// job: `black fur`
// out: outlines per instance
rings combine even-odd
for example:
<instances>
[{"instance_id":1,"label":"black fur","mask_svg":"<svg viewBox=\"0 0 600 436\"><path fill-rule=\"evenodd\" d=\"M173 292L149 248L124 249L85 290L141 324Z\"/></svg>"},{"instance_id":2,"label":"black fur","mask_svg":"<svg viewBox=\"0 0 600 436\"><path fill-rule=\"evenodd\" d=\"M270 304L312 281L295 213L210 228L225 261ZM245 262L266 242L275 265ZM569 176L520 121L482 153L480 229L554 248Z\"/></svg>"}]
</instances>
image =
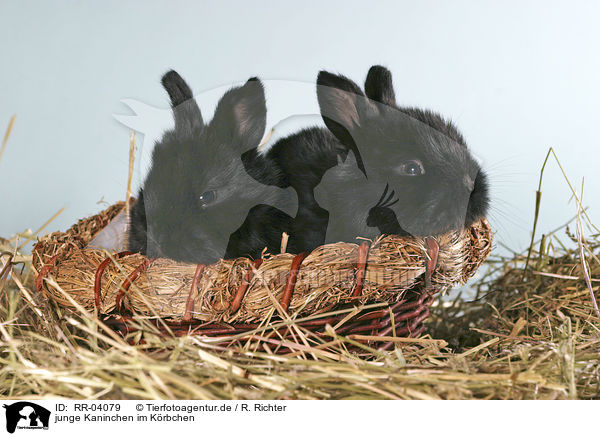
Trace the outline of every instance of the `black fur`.
<instances>
[{"instance_id":1,"label":"black fur","mask_svg":"<svg viewBox=\"0 0 600 436\"><path fill-rule=\"evenodd\" d=\"M175 132L177 132L183 137L192 135L202 129L204 125L200 110L193 98L193 93L187 84L179 74L172 69L163 76L161 82L170 97L175 123Z\"/></svg>"},{"instance_id":2,"label":"black fur","mask_svg":"<svg viewBox=\"0 0 600 436\"><path fill-rule=\"evenodd\" d=\"M432 111L397 106L390 72L382 66L373 66L368 73L363 94L357 84L344 76L321 71L317 80L317 93L322 116L326 125L336 138L355 153L359 171L353 171L351 163L338 166L325 175L317 196L320 206L331 212L337 210L334 220L346 217L346 227L329 232L335 238L351 239L356 235L373 236L368 227L373 227L384 233L391 232L418 235L433 235L468 226L486 214L489 202L487 178L468 150L464 139L453 124ZM381 192L388 184L399 200L392 208L375 204ZM426 172L419 176L406 176L402 171L407 162L420 162Z\"/></svg>"},{"instance_id":3,"label":"black fur","mask_svg":"<svg viewBox=\"0 0 600 436\"><path fill-rule=\"evenodd\" d=\"M269 184L269 180L264 179L265 174L276 181L276 185L283 188L292 187L296 193L298 204L297 212L293 220L285 224L290 226L287 232L290 236L288 247L288 251L296 253L309 251L324 243L329 222L329 212L318 205L315 199L314 190L320 183L325 173L336 166L347 157L348 149L331 135L330 131L320 128L308 128L280 140L272 146L266 154L262 154L255 150L251 150L245 153L248 171L255 178L262 183ZM256 176L254 171L263 161L262 167L268 162L268 170L264 169L260 172L260 176ZM273 174L279 175L273 179ZM255 163L252 167L249 162Z\"/></svg>"},{"instance_id":4,"label":"black fur","mask_svg":"<svg viewBox=\"0 0 600 436\"><path fill-rule=\"evenodd\" d=\"M374 101L390 106L396 106L395 92L393 86L391 73L387 68L375 65L371 67L367 75L365 82L365 93L368 98Z\"/></svg>"},{"instance_id":5,"label":"black fur","mask_svg":"<svg viewBox=\"0 0 600 436\"><path fill-rule=\"evenodd\" d=\"M130 215L128 231L128 250L135 252L146 254L147 250L147 226L145 208L143 194L143 189L140 188L136 201L130 210Z\"/></svg>"}]
</instances>

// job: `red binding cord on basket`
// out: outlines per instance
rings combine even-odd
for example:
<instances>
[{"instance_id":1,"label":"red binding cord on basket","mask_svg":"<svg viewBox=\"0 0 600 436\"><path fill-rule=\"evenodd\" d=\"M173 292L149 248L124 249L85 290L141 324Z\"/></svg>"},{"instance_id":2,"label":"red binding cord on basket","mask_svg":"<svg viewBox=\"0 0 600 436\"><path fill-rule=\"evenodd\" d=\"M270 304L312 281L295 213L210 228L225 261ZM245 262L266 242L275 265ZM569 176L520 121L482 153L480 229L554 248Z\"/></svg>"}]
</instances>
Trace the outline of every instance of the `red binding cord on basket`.
<instances>
[{"instance_id":1,"label":"red binding cord on basket","mask_svg":"<svg viewBox=\"0 0 600 436\"><path fill-rule=\"evenodd\" d=\"M115 304L118 311L121 311L122 300L125 294L128 290L131 285L147 268L154 260L146 258L141 264L130 273L121 286L121 289L117 295L115 299Z\"/></svg>"},{"instance_id":2,"label":"red binding cord on basket","mask_svg":"<svg viewBox=\"0 0 600 436\"><path fill-rule=\"evenodd\" d=\"M280 303L284 311L287 312L293 293L299 270L302 262L308 255L308 253L301 253L296 255L292 261L292 262Z\"/></svg>"},{"instance_id":3,"label":"red binding cord on basket","mask_svg":"<svg viewBox=\"0 0 600 436\"><path fill-rule=\"evenodd\" d=\"M182 318L182 322L190 322L192 318L192 314L194 306L195 298L195 292L197 287L206 266L202 264L198 264L195 272L186 303L185 312Z\"/></svg>"},{"instance_id":4,"label":"red binding cord on basket","mask_svg":"<svg viewBox=\"0 0 600 436\"><path fill-rule=\"evenodd\" d=\"M431 285L431 278L434 271L437 266L438 262L439 249L439 245L435 238L429 237L424 239L427 247L427 257L425 279L425 284L428 289Z\"/></svg>"},{"instance_id":5,"label":"red binding cord on basket","mask_svg":"<svg viewBox=\"0 0 600 436\"><path fill-rule=\"evenodd\" d=\"M252 279L255 270L258 269L263 262L263 259L256 259L250 267L247 272L236 292L232 300L230 308L230 313L232 314L236 312L240 307L246 292Z\"/></svg>"},{"instance_id":6,"label":"red binding cord on basket","mask_svg":"<svg viewBox=\"0 0 600 436\"><path fill-rule=\"evenodd\" d=\"M369 243L366 241L359 246L358 251L357 268L355 280L355 288L352 294L352 297L360 297L362 292L365 277L366 273L366 269L368 254L370 247Z\"/></svg>"},{"instance_id":7,"label":"red binding cord on basket","mask_svg":"<svg viewBox=\"0 0 600 436\"><path fill-rule=\"evenodd\" d=\"M36 280L36 287L39 293L42 289L43 280L55 264L58 257L58 255L55 255L50 259L48 263L44 264L40 270L40 271Z\"/></svg>"},{"instance_id":8,"label":"red binding cord on basket","mask_svg":"<svg viewBox=\"0 0 600 436\"><path fill-rule=\"evenodd\" d=\"M109 264L113 262L113 257L107 257L98 267L95 276L94 289L95 305L99 312L101 308L102 297L101 294L101 283L102 275L104 271ZM124 251L118 253L114 255L114 258L118 259L134 253L128 251Z\"/></svg>"}]
</instances>

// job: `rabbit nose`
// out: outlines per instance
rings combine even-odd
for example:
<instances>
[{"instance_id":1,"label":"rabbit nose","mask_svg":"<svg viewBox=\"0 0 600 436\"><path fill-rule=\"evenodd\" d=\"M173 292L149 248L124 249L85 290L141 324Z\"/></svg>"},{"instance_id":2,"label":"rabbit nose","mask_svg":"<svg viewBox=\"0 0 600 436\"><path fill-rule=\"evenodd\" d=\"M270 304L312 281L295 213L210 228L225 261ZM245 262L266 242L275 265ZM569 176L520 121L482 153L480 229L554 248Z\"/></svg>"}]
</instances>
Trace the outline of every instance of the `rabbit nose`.
<instances>
[{"instance_id":1,"label":"rabbit nose","mask_svg":"<svg viewBox=\"0 0 600 436\"><path fill-rule=\"evenodd\" d=\"M464 184L468 191L468 192L472 192L474 188L474 181L469 175L465 175L464 180Z\"/></svg>"}]
</instances>

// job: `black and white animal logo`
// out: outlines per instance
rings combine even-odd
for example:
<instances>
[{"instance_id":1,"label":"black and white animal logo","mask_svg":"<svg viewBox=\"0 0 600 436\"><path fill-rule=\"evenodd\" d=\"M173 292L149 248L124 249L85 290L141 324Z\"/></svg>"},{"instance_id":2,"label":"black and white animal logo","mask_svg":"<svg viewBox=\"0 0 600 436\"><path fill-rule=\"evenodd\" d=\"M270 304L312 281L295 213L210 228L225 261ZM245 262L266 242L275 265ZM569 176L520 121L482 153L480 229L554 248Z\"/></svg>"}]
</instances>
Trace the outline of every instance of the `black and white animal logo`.
<instances>
[{"instance_id":1,"label":"black and white animal logo","mask_svg":"<svg viewBox=\"0 0 600 436\"><path fill-rule=\"evenodd\" d=\"M4 405L6 418L6 428L8 433L14 433L16 429L48 429L51 412L43 407L31 402L22 401L8 405Z\"/></svg>"}]
</instances>

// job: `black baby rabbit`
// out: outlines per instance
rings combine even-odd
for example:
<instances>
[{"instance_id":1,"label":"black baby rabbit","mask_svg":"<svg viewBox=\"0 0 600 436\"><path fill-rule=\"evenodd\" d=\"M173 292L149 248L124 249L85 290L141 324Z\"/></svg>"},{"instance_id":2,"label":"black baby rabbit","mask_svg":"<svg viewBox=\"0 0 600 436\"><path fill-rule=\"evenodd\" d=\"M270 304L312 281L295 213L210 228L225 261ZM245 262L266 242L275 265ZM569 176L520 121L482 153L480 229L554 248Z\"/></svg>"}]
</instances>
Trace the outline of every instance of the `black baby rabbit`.
<instances>
[{"instance_id":1,"label":"black baby rabbit","mask_svg":"<svg viewBox=\"0 0 600 436\"><path fill-rule=\"evenodd\" d=\"M277 186L278 172L264 163L250 169L242 159L243 152L258 145L264 132L266 120L266 108L263 86L257 78L250 79L243 86L231 89L219 101L213 119L206 125L187 83L174 70L163 76L162 83L170 97L175 123L174 129L165 133L162 140L154 146L151 168L131 212L128 233L128 249L153 257L166 257L181 261L199 263L213 262L223 257L230 258L246 255L256 257L265 246L274 251L279 247L282 231L290 231L292 219L289 214L296 208L295 196ZM258 183L249 173L254 174L269 183Z\"/></svg>"},{"instance_id":2,"label":"black baby rabbit","mask_svg":"<svg viewBox=\"0 0 600 436\"><path fill-rule=\"evenodd\" d=\"M325 242L353 240L355 236L374 237L381 233L422 236L440 234L450 230L467 227L486 214L489 203L487 177L467 148L465 141L454 125L433 112L416 108L399 107L396 103L390 71L380 66L372 66L367 76L364 92L351 80L343 76L320 71L317 82L317 94L322 117L328 129L352 152L345 161L327 171L315 192L315 201L331 215Z\"/></svg>"},{"instance_id":3,"label":"black baby rabbit","mask_svg":"<svg viewBox=\"0 0 600 436\"><path fill-rule=\"evenodd\" d=\"M270 161L270 168L276 168L281 176L275 179L282 187L291 186L298 194L298 213L290 225L296 242L292 248L298 251L308 251L325 242L354 241L356 237L374 238L381 234L418 235L435 235L468 226L485 215L489 202L486 176L469 152L463 138L454 125L435 113L415 108L397 107L390 72L382 66L372 66L365 81L365 94L354 82L343 76L320 71L317 82L317 94L322 116L328 129L308 128L279 141L265 153L250 149L245 155L257 161ZM269 172L252 174L259 182L269 184L260 175L267 176Z\"/></svg>"}]
</instances>

